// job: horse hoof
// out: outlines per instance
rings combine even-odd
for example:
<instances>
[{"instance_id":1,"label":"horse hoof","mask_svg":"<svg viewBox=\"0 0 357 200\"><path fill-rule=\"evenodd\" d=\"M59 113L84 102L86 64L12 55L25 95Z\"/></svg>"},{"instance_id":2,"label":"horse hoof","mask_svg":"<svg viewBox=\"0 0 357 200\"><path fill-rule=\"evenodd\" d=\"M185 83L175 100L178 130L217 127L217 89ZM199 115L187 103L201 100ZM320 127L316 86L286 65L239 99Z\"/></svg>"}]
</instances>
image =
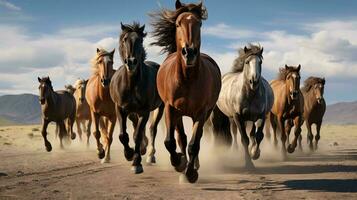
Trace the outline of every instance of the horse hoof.
<instances>
[{"instance_id":1,"label":"horse hoof","mask_svg":"<svg viewBox=\"0 0 357 200\"><path fill-rule=\"evenodd\" d=\"M105 157L105 153L104 149L101 149L97 151L97 154L99 159L103 159Z\"/></svg>"},{"instance_id":2,"label":"horse hoof","mask_svg":"<svg viewBox=\"0 0 357 200\"><path fill-rule=\"evenodd\" d=\"M46 146L46 150L47 152L51 152L52 150L52 145L49 143L48 143L44 146Z\"/></svg>"},{"instance_id":3,"label":"horse hoof","mask_svg":"<svg viewBox=\"0 0 357 200\"><path fill-rule=\"evenodd\" d=\"M155 156L148 156L146 160L146 163L149 164L155 164L156 163L156 159Z\"/></svg>"},{"instance_id":4,"label":"horse hoof","mask_svg":"<svg viewBox=\"0 0 357 200\"><path fill-rule=\"evenodd\" d=\"M257 160L260 156L260 149L258 149L254 152L253 150L252 155L252 157L250 157L254 160Z\"/></svg>"},{"instance_id":5,"label":"horse hoof","mask_svg":"<svg viewBox=\"0 0 357 200\"><path fill-rule=\"evenodd\" d=\"M178 172L182 172L186 169L187 165L187 159L185 155L181 153L178 153L177 156L178 160L179 159L178 163L177 160L175 164L177 165L174 165L176 171Z\"/></svg>"},{"instance_id":6,"label":"horse hoof","mask_svg":"<svg viewBox=\"0 0 357 200\"><path fill-rule=\"evenodd\" d=\"M76 134L74 133L71 134L71 139L74 140L76 138Z\"/></svg>"},{"instance_id":7,"label":"horse hoof","mask_svg":"<svg viewBox=\"0 0 357 200\"><path fill-rule=\"evenodd\" d=\"M144 148L140 150L140 154L143 155L145 155L147 151L146 148Z\"/></svg>"},{"instance_id":8,"label":"horse hoof","mask_svg":"<svg viewBox=\"0 0 357 200\"><path fill-rule=\"evenodd\" d=\"M185 174L187 179L189 183L195 183L198 179L198 175L199 177L197 170L192 168L187 168L186 172Z\"/></svg>"},{"instance_id":9,"label":"horse hoof","mask_svg":"<svg viewBox=\"0 0 357 200\"><path fill-rule=\"evenodd\" d=\"M110 158L105 158L101 160L102 165L103 164L108 163L110 163Z\"/></svg>"},{"instance_id":10,"label":"horse hoof","mask_svg":"<svg viewBox=\"0 0 357 200\"><path fill-rule=\"evenodd\" d=\"M138 174L143 173L143 169L142 165L137 165L139 166L134 166L130 169L132 170L134 174Z\"/></svg>"},{"instance_id":11,"label":"horse hoof","mask_svg":"<svg viewBox=\"0 0 357 200\"><path fill-rule=\"evenodd\" d=\"M132 161L134 156L134 150L131 148L126 149L128 150L124 150L124 155L127 161Z\"/></svg>"},{"instance_id":12,"label":"horse hoof","mask_svg":"<svg viewBox=\"0 0 357 200\"><path fill-rule=\"evenodd\" d=\"M294 149L290 143L287 149L288 153L293 153L295 151L295 147Z\"/></svg>"},{"instance_id":13,"label":"horse hoof","mask_svg":"<svg viewBox=\"0 0 357 200\"><path fill-rule=\"evenodd\" d=\"M246 161L245 165L245 169L249 171L255 170L255 167L252 161L250 160L248 161Z\"/></svg>"}]
</instances>

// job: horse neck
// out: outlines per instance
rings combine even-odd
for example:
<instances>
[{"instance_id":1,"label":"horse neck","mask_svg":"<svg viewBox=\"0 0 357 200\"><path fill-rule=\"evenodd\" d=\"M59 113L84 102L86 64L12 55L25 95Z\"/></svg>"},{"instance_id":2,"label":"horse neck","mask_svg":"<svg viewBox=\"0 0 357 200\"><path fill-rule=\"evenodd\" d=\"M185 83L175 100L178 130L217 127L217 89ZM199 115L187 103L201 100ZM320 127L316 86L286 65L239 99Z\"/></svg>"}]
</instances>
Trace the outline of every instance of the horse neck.
<instances>
[{"instance_id":1,"label":"horse neck","mask_svg":"<svg viewBox=\"0 0 357 200\"><path fill-rule=\"evenodd\" d=\"M176 63L175 67L176 67L177 78L180 80L184 80L188 81L195 80L199 74L201 62L200 57L200 53L199 51L196 59L196 63L195 66L188 68L183 59L182 58L182 53L181 55L182 50L178 49L176 56Z\"/></svg>"},{"instance_id":2,"label":"horse neck","mask_svg":"<svg viewBox=\"0 0 357 200\"><path fill-rule=\"evenodd\" d=\"M57 105L54 104L56 104L56 100L57 94L51 89L52 90L48 90L50 91L49 94L46 99L46 104L50 107L52 108Z\"/></svg>"}]
</instances>

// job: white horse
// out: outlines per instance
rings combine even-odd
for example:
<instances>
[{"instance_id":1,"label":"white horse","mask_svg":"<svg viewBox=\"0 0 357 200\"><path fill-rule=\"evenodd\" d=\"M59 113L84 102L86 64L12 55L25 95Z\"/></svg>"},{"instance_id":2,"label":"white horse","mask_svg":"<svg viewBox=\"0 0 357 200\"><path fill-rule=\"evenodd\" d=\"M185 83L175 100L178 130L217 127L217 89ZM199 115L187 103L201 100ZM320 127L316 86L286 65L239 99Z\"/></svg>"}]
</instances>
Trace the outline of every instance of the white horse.
<instances>
[{"instance_id":1,"label":"white horse","mask_svg":"<svg viewBox=\"0 0 357 200\"><path fill-rule=\"evenodd\" d=\"M274 101L274 97L272 89L267 81L261 76L263 55L262 57L263 49L259 46L248 44L250 45L239 50L239 57L234 61L232 71L222 76L222 87L216 107L211 118L213 125L213 131L217 140L221 139L229 142L232 140L230 131L232 131L236 141L237 127L241 135L241 141L243 145L245 153L245 165L249 168L254 168L251 158L255 160L259 158L260 154L259 146L264 136L263 132L266 116L270 111ZM246 122L253 121L252 130L250 133L250 139L252 143L249 152L248 148L250 142L246 132Z\"/></svg>"}]
</instances>

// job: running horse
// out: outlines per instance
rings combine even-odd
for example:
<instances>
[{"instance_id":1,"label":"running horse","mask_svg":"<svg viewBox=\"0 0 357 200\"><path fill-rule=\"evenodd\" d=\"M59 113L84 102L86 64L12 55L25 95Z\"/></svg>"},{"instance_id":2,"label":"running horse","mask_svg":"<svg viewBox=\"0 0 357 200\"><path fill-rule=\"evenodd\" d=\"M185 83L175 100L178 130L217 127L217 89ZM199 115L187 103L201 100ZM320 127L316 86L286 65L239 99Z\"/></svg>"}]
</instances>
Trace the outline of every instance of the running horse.
<instances>
[{"instance_id":1,"label":"running horse","mask_svg":"<svg viewBox=\"0 0 357 200\"><path fill-rule=\"evenodd\" d=\"M317 150L318 146L318 142L320 138L320 131L324 114L326 110L326 103L324 99L325 78L315 77L309 77L304 81L304 85L301 90L304 97L304 119L307 129L307 141L309 145L310 150ZM313 145L313 140L312 127L311 127L314 123L316 126L316 130L315 141ZM301 138L300 136L299 145L301 148Z\"/></svg>"},{"instance_id":2,"label":"running horse","mask_svg":"<svg viewBox=\"0 0 357 200\"><path fill-rule=\"evenodd\" d=\"M272 80L270 84L273 90L274 94L274 103L270 113L269 118L271 125L273 129L274 137L274 143L277 147L277 129L279 129L281 134L282 150L283 159L285 160L287 157L286 150L290 153L294 152L297 145L297 141L300 136L301 132L301 127L303 123L304 103L304 99L302 93L300 89L300 73L301 65L296 66L298 67L284 65L286 67L280 68L279 72L278 79ZM294 138L292 143L290 145L289 134L290 130L293 126L295 127L294 134ZM289 146L286 148L286 144ZM270 135L267 136L270 138Z\"/></svg>"},{"instance_id":3,"label":"running horse","mask_svg":"<svg viewBox=\"0 0 357 200\"><path fill-rule=\"evenodd\" d=\"M200 142L203 130L203 126L215 106L221 87L221 75L219 67L213 59L206 54L200 53L202 20L207 19L207 12L202 3L194 4L184 4L177 0L176 3L176 10L163 10L151 14L153 29L153 35L157 40L151 44L162 47L163 52L167 52L168 56L161 65L157 77L157 86L159 94L165 105L165 121L167 130L167 134L165 140L165 146L170 154L171 165L175 167L176 171L183 172L190 183L196 182L198 178L198 171L199 167L198 158L200 147ZM186 150L187 142L182 120L182 116L187 116L193 119L193 134L188 146L189 159L187 164ZM181 153L176 153L176 142L174 137L175 127L178 132L179 138L178 142L181 148Z\"/></svg>"},{"instance_id":4,"label":"running horse","mask_svg":"<svg viewBox=\"0 0 357 200\"><path fill-rule=\"evenodd\" d=\"M273 91L269 84L262 75L263 48L259 46L250 44L248 47L241 48L239 51L239 57L234 60L232 71L222 76L222 89L220 93L216 108L211 117L214 133L218 141L226 141L225 144L230 144L231 130L234 134L235 140L236 142L237 127L241 135L241 141L244 148L245 156L245 166L248 168L255 168L251 160L251 159L255 160L260 157L260 151L259 147L264 135L263 131L266 118L266 116L270 111L273 105L274 99ZM246 122L253 122L250 137L249 139L246 132ZM220 124L230 124L231 126L224 126ZM248 149L250 141L252 142L250 149Z\"/></svg>"},{"instance_id":5,"label":"running horse","mask_svg":"<svg viewBox=\"0 0 357 200\"><path fill-rule=\"evenodd\" d=\"M92 68L93 72L87 83L87 87L85 93L85 97L88 103L90 110L92 120L95 126L95 132L92 134L95 136L97 147L97 152L99 159L103 159L102 162L110 162L110 147L112 143L112 137L116 121L115 105L110 96L109 87L110 82L113 75L115 71L113 68L113 58L115 50L108 52L106 50L97 48L96 54L92 60ZM100 140L102 134L103 137L106 144L105 151ZM104 118L110 122L104 123ZM100 131L100 127L102 127L102 131Z\"/></svg>"},{"instance_id":6,"label":"running horse","mask_svg":"<svg viewBox=\"0 0 357 200\"><path fill-rule=\"evenodd\" d=\"M53 89L52 83L49 77L44 77L42 78L38 77L39 84L39 100L41 105L42 117L42 136L43 136L46 149L49 153L52 149L52 145L47 138L47 127L50 122L56 122L56 127L59 127L60 147L63 148L63 138L71 134L71 140L75 139L76 135L73 131L73 126L75 118L76 112L76 103L74 98L72 94L65 90L55 91ZM66 131L65 121L68 120L68 126Z\"/></svg>"}]
</instances>

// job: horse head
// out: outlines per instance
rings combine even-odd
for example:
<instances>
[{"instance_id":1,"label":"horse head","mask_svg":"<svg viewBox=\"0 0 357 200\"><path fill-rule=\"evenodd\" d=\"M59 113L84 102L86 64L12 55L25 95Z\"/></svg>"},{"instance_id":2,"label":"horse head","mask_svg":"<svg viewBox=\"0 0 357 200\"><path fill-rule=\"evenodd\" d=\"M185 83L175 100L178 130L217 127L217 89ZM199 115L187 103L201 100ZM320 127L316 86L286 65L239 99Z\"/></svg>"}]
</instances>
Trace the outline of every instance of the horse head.
<instances>
[{"instance_id":1,"label":"horse head","mask_svg":"<svg viewBox=\"0 0 357 200\"><path fill-rule=\"evenodd\" d=\"M285 65L285 71L286 75L285 76L285 80L289 94L289 95L292 100L296 100L297 99L299 95L300 85L300 78L301 80L300 73L301 66L300 63L297 67Z\"/></svg>"},{"instance_id":2,"label":"horse head","mask_svg":"<svg viewBox=\"0 0 357 200\"><path fill-rule=\"evenodd\" d=\"M42 106L43 105L44 105L46 101L50 95L53 90L52 84L50 78L48 77L44 77L42 78L38 77L38 80L40 84L39 87L39 100Z\"/></svg>"}]
</instances>

